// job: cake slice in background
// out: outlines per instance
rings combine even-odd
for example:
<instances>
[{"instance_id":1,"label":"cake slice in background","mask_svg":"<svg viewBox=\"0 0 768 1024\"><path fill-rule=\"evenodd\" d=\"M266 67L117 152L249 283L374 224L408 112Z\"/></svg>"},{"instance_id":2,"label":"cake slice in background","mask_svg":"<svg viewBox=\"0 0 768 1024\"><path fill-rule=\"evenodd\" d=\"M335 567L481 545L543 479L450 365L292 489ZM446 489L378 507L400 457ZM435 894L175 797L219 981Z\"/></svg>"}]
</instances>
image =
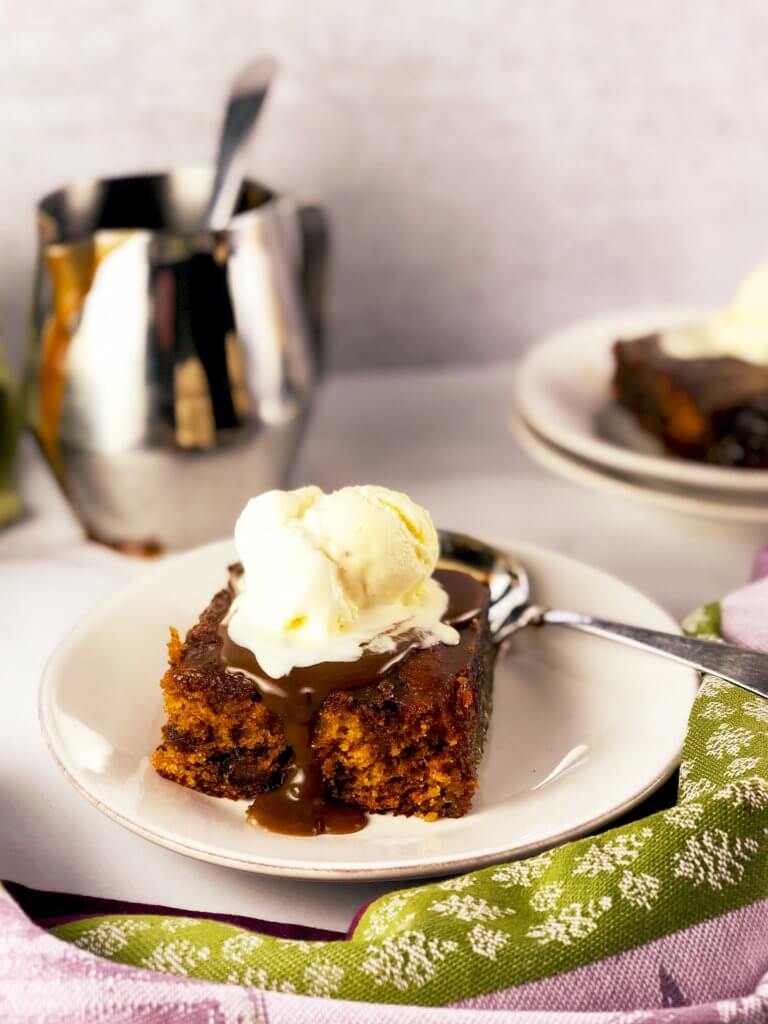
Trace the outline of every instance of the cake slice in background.
<instances>
[{"instance_id":1,"label":"cake slice in background","mask_svg":"<svg viewBox=\"0 0 768 1024\"><path fill-rule=\"evenodd\" d=\"M653 335L615 342L613 389L620 403L634 414L641 426L663 442L669 451L684 458L725 466L749 468L768 468L768 263L755 270L741 285L732 304L703 322L663 328Z\"/></svg>"}]
</instances>

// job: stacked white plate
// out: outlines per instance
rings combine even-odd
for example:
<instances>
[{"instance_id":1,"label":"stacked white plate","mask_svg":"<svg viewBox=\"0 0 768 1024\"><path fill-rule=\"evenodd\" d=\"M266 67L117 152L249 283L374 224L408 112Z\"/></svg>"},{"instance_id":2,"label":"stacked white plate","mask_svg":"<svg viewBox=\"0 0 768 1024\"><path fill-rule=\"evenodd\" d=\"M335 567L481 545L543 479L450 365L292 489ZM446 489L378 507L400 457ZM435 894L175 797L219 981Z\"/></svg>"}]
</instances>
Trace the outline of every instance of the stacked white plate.
<instances>
[{"instance_id":1,"label":"stacked white plate","mask_svg":"<svg viewBox=\"0 0 768 1024\"><path fill-rule=\"evenodd\" d=\"M768 524L768 470L720 467L684 460L667 453L661 444L640 428L633 418L612 396L613 342L638 337L678 323L701 319L707 314L700 309L660 308L614 314L584 321L539 340L526 354L520 366L512 428L519 442L532 458L564 477L598 490L685 513L726 522Z\"/></svg>"}]
</instances>

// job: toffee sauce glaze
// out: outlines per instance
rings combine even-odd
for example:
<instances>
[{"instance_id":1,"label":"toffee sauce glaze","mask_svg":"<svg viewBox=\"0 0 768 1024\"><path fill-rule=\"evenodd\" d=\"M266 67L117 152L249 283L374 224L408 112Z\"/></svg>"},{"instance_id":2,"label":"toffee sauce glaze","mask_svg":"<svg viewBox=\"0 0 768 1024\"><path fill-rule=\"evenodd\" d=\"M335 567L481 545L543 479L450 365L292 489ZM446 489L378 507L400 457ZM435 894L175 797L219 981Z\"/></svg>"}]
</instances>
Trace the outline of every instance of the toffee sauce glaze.
<instances>
[{"instance_id":1,"label":"toffee sauce glaze","mask_svg":"<svg viewBox=\"0 0 768 1024\"><path fill-rule=\"evenodd\" d=\"M425 646L418 634L405 634L396 650L385 653L366 653L356 662L329 662L297 669L278 679L272 679L262 671L251 651L235 644L222 624L221 658L225 667L246 673L256 684L267 708L283 722L286 740L292 751L292 759L281 786L256 797L247 812L247 820L270 831L291 835L310 836L325 833L345 834L358 831L367 825L367 814L353 807L330 799L325 793L322 775L311 745L313 718L326 697L335 690L354 690L373 685L397 664ZM438 568L433 575L448 593L449 601L444 620L459 630L479 614L484 602L486 585L468 573Z\"/></svg>"}]
</instances>

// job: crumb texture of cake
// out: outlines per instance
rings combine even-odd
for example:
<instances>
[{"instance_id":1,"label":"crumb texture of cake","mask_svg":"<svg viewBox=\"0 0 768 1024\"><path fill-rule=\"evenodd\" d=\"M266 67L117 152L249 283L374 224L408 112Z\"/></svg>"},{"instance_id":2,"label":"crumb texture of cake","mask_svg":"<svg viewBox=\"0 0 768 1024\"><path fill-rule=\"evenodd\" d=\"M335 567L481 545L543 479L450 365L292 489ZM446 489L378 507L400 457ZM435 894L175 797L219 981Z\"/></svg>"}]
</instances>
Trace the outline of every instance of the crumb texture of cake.
<instances>
[{"instance_id":1,"label":"crumb texture of cake","mask_svg":"<svg viewBox=\"0 0 768 1024\"><path fill-rule=\"evenodd\" d=\"M216 594L182 644L177 632L172 629L169 647L169 667L161 681L166 719L162 732L162 742L151 757L153 767L164 778L212 796L236 799L249 799L281 784L291 752L286 743L281 723L267 709L253 680L244 674L227 670L221 659L222 637L218 628L231 602L231 593L226 589Z\"/></svg>"},{"instance_id":2,"label":"crumb texture of cake","mask_svg":"<svg viewBox=\"0 0 768 1024\"><path fill-rule=\"evenodd\" d=\"M613 384L617 400L633 414L644 429L660 439L671 452L685 458L717 465L750 468L768 468L768 367L755 365L730 356L683 359L668 355L661 347L658 334L619 342L614 345L615 366Z\"/></svg>"},{"instance_id":3,"label":"crumb texture of cake","mask_svg":"<svg viewBox=\"0 0 768 1024\"><path fill-rule=\"evenodd\" d=\"M436 646L413 654L379 683L366 689L337 691L328 697L317 715L312 745L329 792L335 799L367 811L419 816L428 820L447 817L460 817L468 812L477 786L477 775L491 708L494 649L488 631L487 610L464 626L459 647Z\"/></svg>"}]
</instances>

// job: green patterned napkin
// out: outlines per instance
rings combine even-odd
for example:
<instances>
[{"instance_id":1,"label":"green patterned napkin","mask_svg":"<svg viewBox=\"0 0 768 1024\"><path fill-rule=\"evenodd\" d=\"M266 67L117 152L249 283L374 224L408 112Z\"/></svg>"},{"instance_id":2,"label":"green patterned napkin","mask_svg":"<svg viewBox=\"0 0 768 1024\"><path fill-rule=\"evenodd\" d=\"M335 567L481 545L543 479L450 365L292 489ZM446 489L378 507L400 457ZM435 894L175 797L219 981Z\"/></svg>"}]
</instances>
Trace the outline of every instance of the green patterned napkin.
<instances>
[{"instance_id":1,"label":"green patterned napkin","mask_svg":"<svg viewBox=\"0 0 768 1024\"><path fill-rule=\"evenodd\" d=\"M702 923L767 898L768 887L768 702L714 677L705 677L692 711L681 770L678 805L635 822L534 857L384 896L365 910L347 941L313 942L279 939L206 919L145 915L115 915L64 924L52 930L55 935L111 960L164 972L276 991L383 1003L491 1005L481 1001L525 983L539 981L660 940L672 933L690 934ZM686 624L693 634L717 638L720 606L708 606Z\"/></svg>"}]
</instances>

